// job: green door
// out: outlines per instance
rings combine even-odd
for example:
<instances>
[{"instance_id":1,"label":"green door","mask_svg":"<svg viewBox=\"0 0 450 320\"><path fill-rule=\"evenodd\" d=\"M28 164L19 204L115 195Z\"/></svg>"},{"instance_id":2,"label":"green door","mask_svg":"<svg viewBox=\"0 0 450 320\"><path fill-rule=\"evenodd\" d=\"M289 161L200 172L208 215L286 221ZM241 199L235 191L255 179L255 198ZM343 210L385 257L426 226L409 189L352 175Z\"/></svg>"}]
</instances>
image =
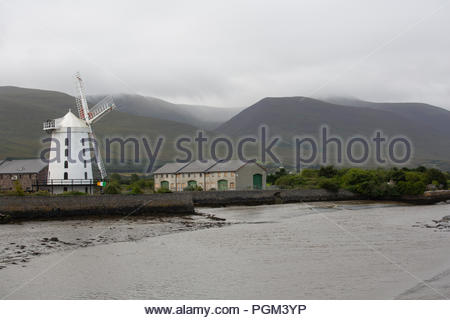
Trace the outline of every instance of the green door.
<instances>
[{"instance_id":1,"label":"green door","mask_svg":"<svg viewBox=\"0 0 450 320\"><path fill-rule=\"evenodd\" d=\"M218 183L218 190L221 191L228 190L228 181L226 180L219 180Z\"/></svg>"},{"instance_id":2,"label":"green door","mask_svg":"<svg viewBox=\"0 0 450 320\"><path fill-rule=\"evenodd\" d=\"M169 182L167 181L161 181L161 188L164 189L169 189Z\"/></svg>"},{"instance_id":3,"label":"green door","mask_svg":"<svg viewBox=\"0 0 450 320\"><path fill-rule=\"evenodd\" d=\"M254 174L253 177L253 189L262 189L262 175L260 174Z\"/></svg>"},{"instance_id":4,"label":"green door","mask_svg":"<svg viewBox=\"0 0 450 320\"><path fill-rule=\"evenodd\" d=\"M197 182L193 180L189 181L188 182L188 187L191 187L196 188L197 186Z\"/></svg>"}]
</instances>

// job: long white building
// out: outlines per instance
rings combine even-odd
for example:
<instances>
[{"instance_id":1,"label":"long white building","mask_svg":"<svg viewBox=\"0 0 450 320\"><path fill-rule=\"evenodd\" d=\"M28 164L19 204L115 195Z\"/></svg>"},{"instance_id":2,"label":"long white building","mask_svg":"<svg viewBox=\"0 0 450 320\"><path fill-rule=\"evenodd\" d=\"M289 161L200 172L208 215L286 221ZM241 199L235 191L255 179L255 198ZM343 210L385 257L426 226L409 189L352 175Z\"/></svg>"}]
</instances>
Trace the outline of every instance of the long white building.
<instances>
[{"instance_id":1,"label":"long white building","mask_svg":"<svg viewBox=\"0 0 450 320\"><path fill-rule=\"evenodd\" d=\"M248 163L238 160L232 160L225 162L216 162L212 160L207 160L203 162L198 160L188 163L169 163L154 171L155 191L161 188L173 191L182 191L189 187L199 187L205 191L214 190L240 190L265 189L267 173L263 167L256 163Z\"/></svg>"}]
</instances>

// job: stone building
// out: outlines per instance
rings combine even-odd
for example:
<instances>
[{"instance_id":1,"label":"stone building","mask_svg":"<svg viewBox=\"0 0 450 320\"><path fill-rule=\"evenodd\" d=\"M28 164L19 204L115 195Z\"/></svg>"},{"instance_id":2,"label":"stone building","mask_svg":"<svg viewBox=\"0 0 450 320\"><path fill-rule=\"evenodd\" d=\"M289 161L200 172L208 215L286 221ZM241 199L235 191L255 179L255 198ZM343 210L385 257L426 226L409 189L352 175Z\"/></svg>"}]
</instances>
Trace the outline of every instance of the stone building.
<instances>
[{"instance_id":1,"label":"stone building","mask_svg":"<svg viewBox=\"0 0 450 320\"><path fill-rule=\"evenodd\" d=\"M39 159L29 159L11 160L0 160L0 191L11 191L15 189L16 180L19 183L24 191L36 191L38 184L42 184L47 180L48 168L48 164Z\"/></svg>"},{"instance_id":2,"label":"stone building","mask_svg":"<svg viewBox=\"0 0 450 320\"><path fill-rule=\"evenodd\" d=\"M265 169L257 163L248 163L238 160L232 160L225 162L216 162L212 160L208 160L203 162L198 160L185 164L173 163L169 163L163 166L154 172L155 190L162 188L168 189L172 191L182 191L189 187L199 187L205 191L212 190L240 190L265 189L267 173Z\"/></svg>"}]
</instances>

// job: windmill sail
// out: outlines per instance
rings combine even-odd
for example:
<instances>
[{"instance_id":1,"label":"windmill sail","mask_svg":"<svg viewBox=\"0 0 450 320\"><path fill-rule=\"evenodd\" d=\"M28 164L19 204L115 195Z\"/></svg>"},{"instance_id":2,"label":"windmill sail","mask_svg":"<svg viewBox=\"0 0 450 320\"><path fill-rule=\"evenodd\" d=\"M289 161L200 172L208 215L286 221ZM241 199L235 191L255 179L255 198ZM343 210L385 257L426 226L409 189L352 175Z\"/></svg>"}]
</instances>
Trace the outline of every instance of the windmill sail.
<instances>
[{"instance_id":1,"label":"windmill sail","mask_svg":"<svg viewBox=\"0 0 450 320\"><path fill-rule=\"evenodd\" d=\"M107 96L99 102L92 108L90 110L88 114L88 118L87 121L92 124L101 118L107 113L111 111L116 108L116 104L115 106L112 96Z\"/></svg>"},{"instance_id":2,"label":"windmill sail","mask_svg":"<svg viewBox=\"0 0 450 320\"><path fill-rule=\"evenodd\" d=\"M102 180L106 178L107 177L107 173L103 162L96 138L91 128L90 136L90 140L93 146L94 154L97 164L99 170L101 175Z\"/></svg>"},{"instance_id":3,"label":"windmill sail","mask_svg":"<svg viewBox=\"0 0 450 320\"><path fill-rule=\"evenodd\" d=\"M99 150L97 141L93 132L91 125L98 120L111 111L116 108L112 97L108 96L103 99L99 102L90 110L89 109L84 89L83 80L78 72L74 75L76 84L77 91L77 95L76 100L79 118L85 121L89 128L89 139L92 144L94 152L94 156L101 175L101 178L104 179L108 176Z\"/></svg>"},{"instance_id":4,"label":"windmill sail","mask_svg":"<svg viewBox=\"0 0 450 320\"><path fill-rule=\"evenodd\" d=\"M76 84L77 92L76 101L79 117L81 119L86 120L86 115L88 115L89 111L89 110L86 98L84 91L84 88L83 81L79 72L78 72L74 75Z\"/></svg>"}]
</instances>

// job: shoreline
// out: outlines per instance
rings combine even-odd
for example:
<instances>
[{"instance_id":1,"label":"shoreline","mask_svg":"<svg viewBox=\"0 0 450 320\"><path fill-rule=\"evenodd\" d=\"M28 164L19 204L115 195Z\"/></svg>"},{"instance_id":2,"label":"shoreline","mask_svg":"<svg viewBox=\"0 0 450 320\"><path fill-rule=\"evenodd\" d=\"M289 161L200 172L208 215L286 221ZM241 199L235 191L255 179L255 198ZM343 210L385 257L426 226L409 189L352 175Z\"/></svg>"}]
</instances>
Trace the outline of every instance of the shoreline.
<instances>
[{"instance_id":1,"label":"shoreline","mask_svg":"<svg viewBox=\"0 0 450 320\"><path fill-rule=\"evenodd\" d=\"M377 199L369 199L343 189L333 192L322 189L288 189L283 190L219 191L170 193L160 194L132 195L60 196L0 196L0 224L24 221L43 220L63 220L67 219L117 217L135 216L166 217L192 215L196 213L195 208L208 207L247 206L329 201L367 200L376 202L393 201L416 205L427 205L450 200L450 190L444 191L427 192L422 195Z\"/></svg>"}]
</instances>

